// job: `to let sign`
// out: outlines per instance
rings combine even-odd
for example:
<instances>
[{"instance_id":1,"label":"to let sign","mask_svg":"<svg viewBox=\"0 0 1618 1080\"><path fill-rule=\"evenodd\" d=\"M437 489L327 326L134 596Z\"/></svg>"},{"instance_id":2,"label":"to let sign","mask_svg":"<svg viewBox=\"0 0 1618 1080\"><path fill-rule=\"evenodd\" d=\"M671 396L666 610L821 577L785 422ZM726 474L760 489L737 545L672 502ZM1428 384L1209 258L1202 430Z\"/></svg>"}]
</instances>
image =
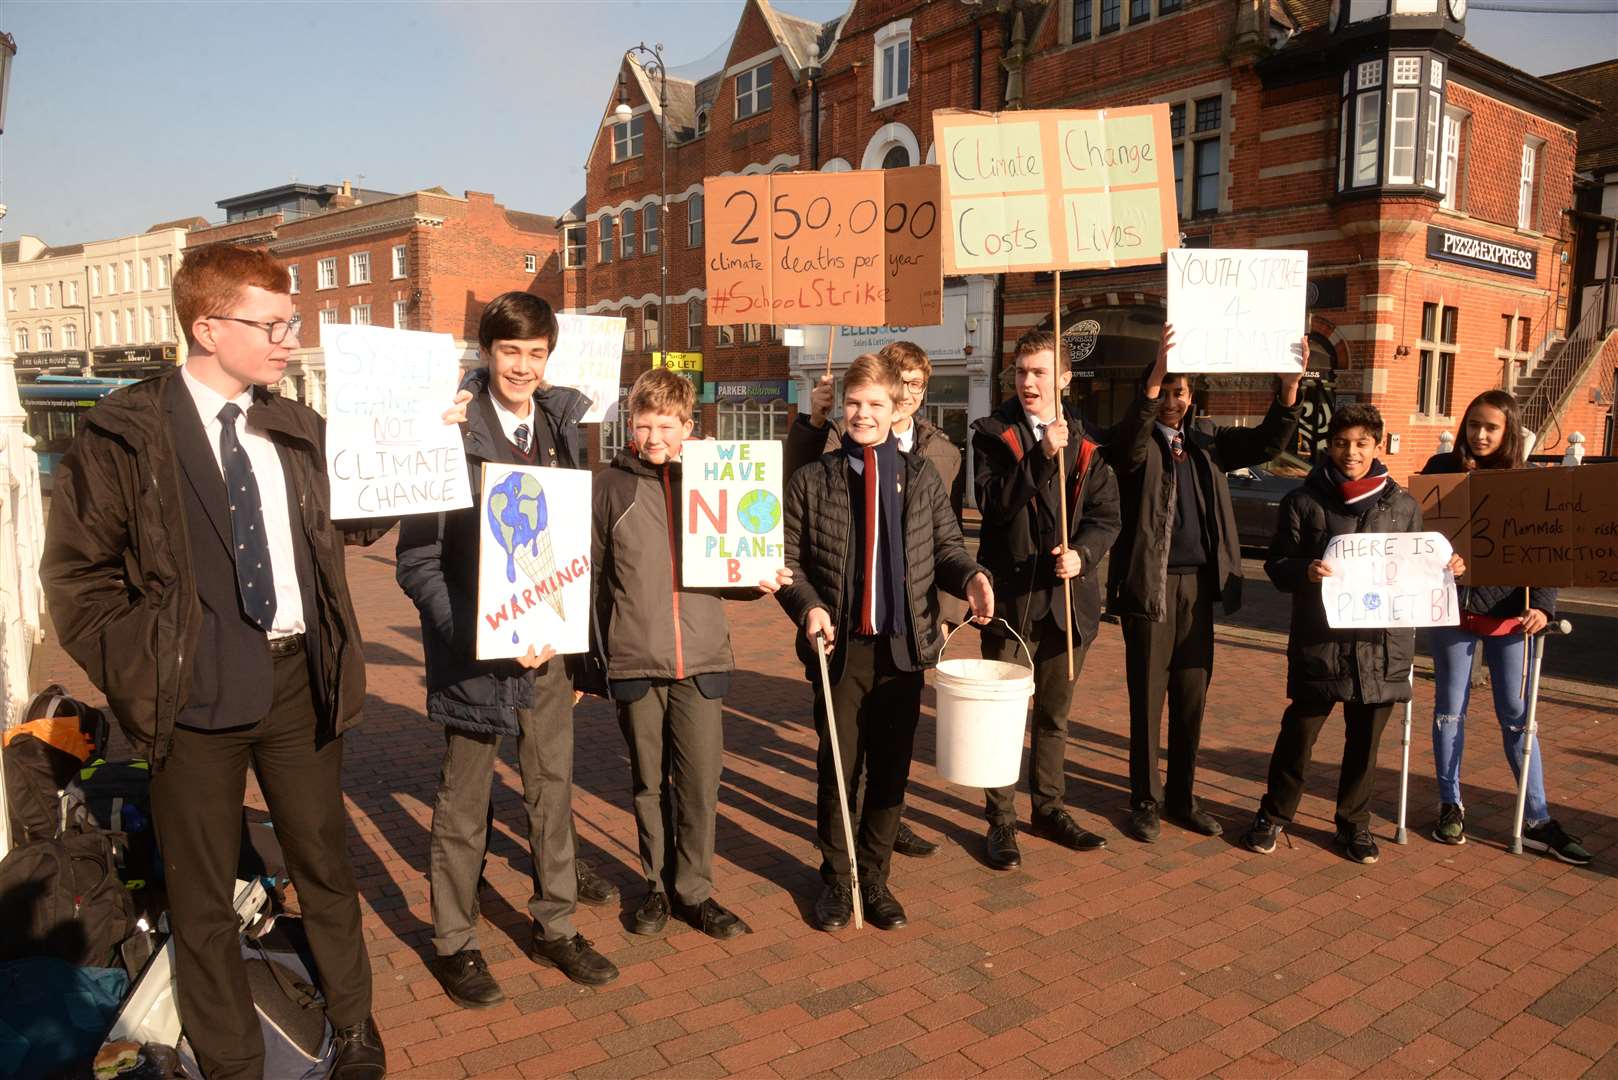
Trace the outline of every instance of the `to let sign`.
<instances>
[{"instance_id":1,"label":"to let sign","mask_svg":"<svg viewBox=\"0 0 1618 1080\"><path fill-rule=\"evenodd\" d=\"M1115 109L1014 112L999 114L943 110L933 113L944 201L943 242L945 272L952 274L1103 268L1155 264L1178 235L1168 105L1162 104Z\"/></svg>"},{"instance_id":2,"label":"to let sign","mask_svg":"<svg viewBox=\"0 0 1618 1080\"><path fill-rule=\"evenodd\" d=\"M938 167L921 167L837 173L794 173L706 178L704 186L707 317L711 324L935 325L940 320L943 270L940 252Z\"/></svg>"}]
</instances>

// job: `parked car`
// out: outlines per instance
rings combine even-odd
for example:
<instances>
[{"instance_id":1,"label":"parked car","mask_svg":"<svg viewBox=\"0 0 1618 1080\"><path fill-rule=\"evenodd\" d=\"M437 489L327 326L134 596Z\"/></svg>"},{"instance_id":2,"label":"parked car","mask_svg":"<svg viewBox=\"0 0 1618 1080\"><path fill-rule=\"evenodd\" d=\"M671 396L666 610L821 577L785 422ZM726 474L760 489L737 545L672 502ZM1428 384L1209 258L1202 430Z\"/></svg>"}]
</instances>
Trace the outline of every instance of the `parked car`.
<instances>
[{"instance_id":1,"label":"parked car","mask_svg":"<svg viewBox=\"0 0 1618 1080\"><path fill-rule=\"evenodd\" d=\"M1289 454L1284 454L1264 465L1234 470L1226 474L1242 548L1267 548L1274 534L1280 501L1289 492L1301 484L1309 471L1309 464Z\"/></svg>"}]
</instances>

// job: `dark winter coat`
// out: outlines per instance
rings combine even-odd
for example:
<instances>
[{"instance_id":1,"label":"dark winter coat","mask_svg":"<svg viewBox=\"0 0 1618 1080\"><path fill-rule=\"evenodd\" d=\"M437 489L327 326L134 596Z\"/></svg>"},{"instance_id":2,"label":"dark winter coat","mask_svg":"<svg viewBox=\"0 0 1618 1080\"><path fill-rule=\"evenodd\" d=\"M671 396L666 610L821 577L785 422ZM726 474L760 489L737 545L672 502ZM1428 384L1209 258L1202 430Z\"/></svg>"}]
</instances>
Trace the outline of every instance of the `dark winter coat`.
<instances>
[{"instance_id":1,"label":"dark winter coat","mask_svg":"<svg viewBox=\"0 0 1618 1080\"><path fill-rule=\"evenodd\" d=\"M982 518L978 557L993 575L997 613L1021 632L1052 611L1061 626L1064 592L1051 552L1062 536L1057 464L1037 443L1019 399L1005 401L993 414L974 422L974 487ZM1072 627L1079 642L1088 643L1096 637L1101 607L1100 563L1118 536L1121 525L1118 487L1113 470L1102 458L1096 441L1084 434L1084 422L1070 410L1064 410L1071 432L1080 435L1064 448L1063 463L1068 486L1067 544L1081 555L1081 576L1072 581Z\"/></svg>"},{"instance_id":2,"label":"dark winter coat","mask_svg":"<svg viewBox=\"0 0 1618 1080\"><path fill-rule=\"evenodd\" d=\"M793 573L793 583L776 594L779 602L800 631L814 607L825 608L835 626L838 646L832 661L834 678L840 674L843 649L856 615L857 599L849 595L853 566L859 562L848 488L846 454L829 453L795 473L786 488L784 529L787 567ZM919 456L900 453L905 469L902 484L909 666L913 671L936 663L942 644L939 628L939 589L962 598L973 575L986 571L969 556L938 472ZM797 636L797 652L811 678L819 676L814 650L800 632Z\"/></svg>"},{"instance_id":3,"label":"dark winter coat","mask_svg":"<svg viewBox=\"0 0 1618 1080\"><path fill-rule=\"evenodd\" d=\"M734 662L724 605L724 599L756 599L763 595L758 589L698 590L675 586L681 574L682 490L680 462L654 466L626 448L594 478L592 526L592 585L597 638L604 644L606 675L611 680L682 679L732 671ZM716 689L710 680L702 687L706 694Z\"/></svg>"},{"instance_id":4,"label":"dark winter coat","mask_svg":"<svg viewBox=\"0 0 1618 1080\"><path fill-rule=\"evenodd\" d=\"M1461 609L1467 613L1500 618L1512 618L1525 614L1524 586L1467 586L1458 586L1458 597ZM1451 474L1467 472L1463 457L1458 451L1432 455L1419 472L1423 474ZM1558 590L1553 587L1532 587L1528 592L1527 607L1545 612L1548 617L1555 617Z\"/></svg>"},{"instance_id":5,"label":"dark winter coat","mask_svg":"<svg viewBox=\"0 0 1618 1080\"><path fill-rule=\"evenodd\" d=\"M476 660L479 543L482 512L480 497L483 464L525 464L498 425L487 399L488 373L483 368L469 374L461 387L475 394L461 428L473 506L445 513L406 516L398 540L396 579L420 614L426 671L428 718L460 731L513 735L518 734L518 710L532 707L534 673L513 660ZM535 415L544 418L556 458L534 464L570 468L582 468L577 424L588 408L588 398L568 387L544 387L533 395ZM551 512L589 514L589 505L556 508Z\"/></svg>"},{"instance_id":6,"label":"dark winter coat","mask_svg":"<svg viewBox=\"0 0 1618 1080\"><path fill-rule=\"evenodd\" d=\"M1411 700L1410 674L1416 633L1407 629L1334 629L1328 626L1320 584L1308 581L1307 568L1311 561L1322 558L1332 537L1354 533L1414 532L1422 530L1422 513L1415 499L1390 479L1378 497L1367 506L1346 507L1323 465L1310 473L1304 484L1288 493L1282 500L1276 532L1264 568L1277 588L1292 595L1288 656L1287 694L1296 701L1380 704Z\"/></svg>"},{"instance_id":7,"label":"dark winter coat","mask_svg":"<svg viewBox=\"0 0 1618 1080\"><path fill-rule=\"evenodd\" d=\"M1108 434L1105 453L1118 475L1124 526L1110 560L1108 578L1108 611L1115 615L1142 616L1154 622L1164 619L1169 550L1177 497L1176 472L1156 431L1160 401L1140 394L1125 419ZM1228 615L1241 606L1242 574L1239 535L1225 473L1270 460L1290 445L1301 411L1301 398L1290 408L1276 399L1258 427L1228 426L1206 431L1190 425L1183 431L1186 451L1200 479L1197 495L1203 521L1211 528L1222 607Z\"/></svg>"},{"instance_id":8,"label":"dark winter coat","mask_svg":"<svg viewBox=\"0 0 1618 1080\"><path fill-rule=\"evenodd\" d=\"M168 410L181 373L176 369L112 393L85 415L81 431L57 469L40 575L59 641L106 697L136 753L161 768L172 746L175 720L192 700L199 678L216 683L221 674L198 668L217 659L212 643L204 640L204 617L197 593L181 483L185 483ZM306 406L258 388L245 420L276 444L297 509L293 519L313 559L313 582L304 582L305 612L320 740L334 738L357 723L366 692L363 644L347 586L344 547L347 538L370 543L392 524L359 521L348 527L331 521L323 418Z\"/></svg>"}]
</instances>

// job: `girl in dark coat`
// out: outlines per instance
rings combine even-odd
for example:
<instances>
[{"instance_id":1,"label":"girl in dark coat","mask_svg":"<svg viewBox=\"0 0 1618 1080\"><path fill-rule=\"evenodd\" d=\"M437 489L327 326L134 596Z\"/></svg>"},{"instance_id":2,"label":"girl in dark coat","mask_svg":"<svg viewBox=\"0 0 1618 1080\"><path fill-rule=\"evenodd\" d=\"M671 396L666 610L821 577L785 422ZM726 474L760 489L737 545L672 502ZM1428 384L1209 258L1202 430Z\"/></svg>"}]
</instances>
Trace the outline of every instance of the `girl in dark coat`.
<instances>
[{"instance_id":1,"label":"girl in dark coat","mask_svg":"<svg viewBox=\"0 0 1618 1080\"><path fill-rule=\"evenodd\" d=\"M1555 617L1556 589L1481 585L1460 588L1461 625L1430 630L1436 682L1433 745L1441 806L1432 836L1441 843L1458 845L1466 843L1460 776L1473 658L1480 643L1490 673L1496 717L1501 729L1506 757L1519 783L1525 733L1526 701L1523 678L1528 639ZM1462 418L1461 437L1453 451L1432 456L1422 473L1452 473L1523 467L1525 441L1514 397L1502 390L1488 390L1474 398ZM1530 751L1523 844L1577 866L1591 862L1591 854L1551 818L1544 789L1540 751L1536 744Z\"/></svg>"}]
</instances>

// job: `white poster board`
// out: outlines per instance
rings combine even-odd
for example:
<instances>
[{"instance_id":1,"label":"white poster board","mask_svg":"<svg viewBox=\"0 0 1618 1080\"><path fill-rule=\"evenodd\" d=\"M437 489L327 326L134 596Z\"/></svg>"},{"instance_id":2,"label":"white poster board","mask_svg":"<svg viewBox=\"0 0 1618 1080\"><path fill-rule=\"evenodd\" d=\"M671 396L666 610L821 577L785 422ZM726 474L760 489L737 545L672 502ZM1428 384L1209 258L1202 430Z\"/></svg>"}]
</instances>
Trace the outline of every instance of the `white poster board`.
<instances>
[{"instance_id":1,"label":"white poster board","mask_svg":"<svg viewBox=\"0 0 1618 1080\"><path fill-rule=\"evenodd\" d=\"M1167 319L1175 331L1175 346L1169 357L1170 372L1297 372L1304 367L1301 341L1306 331L1307 279L1307 252L1302 250L1203 249L1177 248L1167 250Z\"/></svg>"},{"instance_id":2,"label":"white poster board","mask_svg":"<svg viewBox=\"0 0 1618 1080\"><path fill-rule=\"evenodd\" d=\"M442 414L451 406L460 377L459 354L452 336L372 326L329 324L320 328L326 369L327 422L326 451L331 493L331 516L335 519L386 517L460 509L472 505L459 426L442 422Z\"/></svg>"},{"instance_id":3,"label":"white poster board","mask_svg":"<svg viewBox=\"0 0 1618 1080\"><path fill-rule=\"evenodd\" d=\"M686 441L682 453L683 512L682 583L687 588L747 588L772 579L784 565L784 547L782 485L782 443L777 440L747 441Z\"/></svg>"},{"instance_id":4,"label":"white poster board","mask_svg":"<svg viewBox=\"0 0 1618 1080\"><path fill-rule=\"evenodd\" d=\"M593 316L569 313L557 313L558 333L556 345L546 363L545 378L548 383L576 388L590 398L591 406L580 422L592 424L614 419L617 415L621 362L626 321L623 317Z\"/></svg>"},{"instance_id":5,"label":"white poster board","mask_svg":"<svg viewBox=\"0 0 1618 1080\"><path fill-rule=\"evenodd\" d=\"M591 589L590 543L591 475L588 471L485 463L481 483L476 656L482 660L523 656L531 645L538 652L548 645L561 655L588 651Z\"/></svg>"},{"instance_id":6,"label":"white poster board","mask_svg":"<svg viewBox=\"0 0 1618 1080\"><path fill-rule=\"evenodd\" d=\"M1341 629L1404 628L1459 625L1460 615L1454 578L1447 566L1454 552L1447 538L1440 532L1347 534L1332 538L1322 559L1333 571L1320 585L1329 626Z\"/></svg>"}]
</instances>

